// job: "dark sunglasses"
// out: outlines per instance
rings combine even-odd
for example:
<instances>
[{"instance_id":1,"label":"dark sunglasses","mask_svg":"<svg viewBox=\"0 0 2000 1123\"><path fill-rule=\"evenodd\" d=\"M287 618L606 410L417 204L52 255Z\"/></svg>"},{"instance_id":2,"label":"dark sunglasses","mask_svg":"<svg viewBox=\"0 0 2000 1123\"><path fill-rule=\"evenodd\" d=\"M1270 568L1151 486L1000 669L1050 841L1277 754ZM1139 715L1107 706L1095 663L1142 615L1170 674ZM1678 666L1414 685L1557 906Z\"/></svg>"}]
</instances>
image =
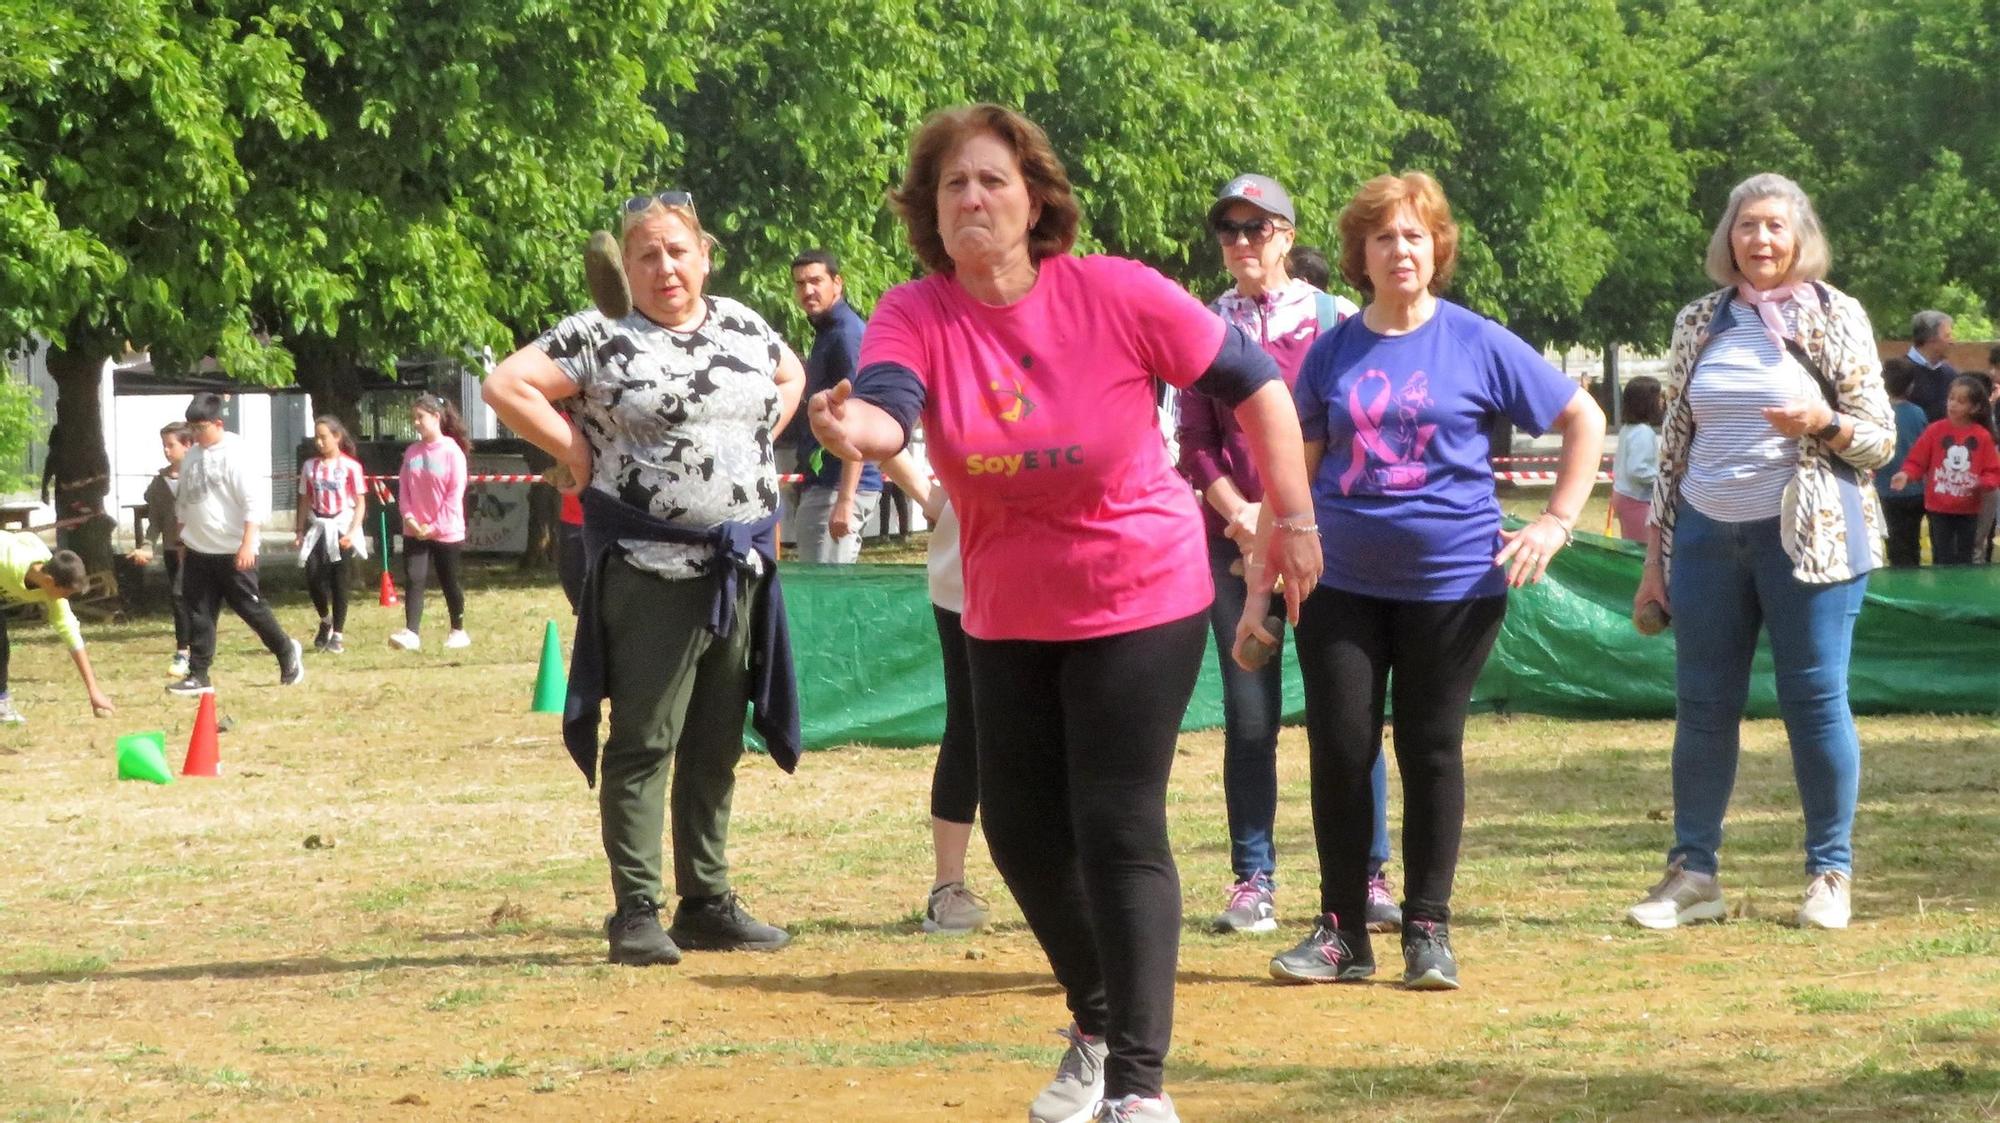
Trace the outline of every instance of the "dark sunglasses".
<instances>
[{"instance_id":1,"label":"dark sunglasses","mask_svg":"<svg viewBox=\"0 0 2000 1123\"><path fill-rule=\"evenodd\" d=\"M649 195L638 195L627 199L622 206L623 211L628 214L637 213L645 210L656 202L669 207L683 207L694 211L695 205L691 193L681 190L669 190Z\"/></svg>"},{"instance_id":2,"label":"dark sunglasses","mask_svg":"<svg viewBox=\"0 0 2000 1123\"><path fill-rule=\"evenodd\" d=\"M1240 236L1253 245L1260 245L1268 241L1275 231L1289 228L1281 226L1269 218L1260 218L1238 223L1227 219L1218 219L1211 224L1213 234L1221 245L1234 244Z\"/></svg>"}]
</instances>

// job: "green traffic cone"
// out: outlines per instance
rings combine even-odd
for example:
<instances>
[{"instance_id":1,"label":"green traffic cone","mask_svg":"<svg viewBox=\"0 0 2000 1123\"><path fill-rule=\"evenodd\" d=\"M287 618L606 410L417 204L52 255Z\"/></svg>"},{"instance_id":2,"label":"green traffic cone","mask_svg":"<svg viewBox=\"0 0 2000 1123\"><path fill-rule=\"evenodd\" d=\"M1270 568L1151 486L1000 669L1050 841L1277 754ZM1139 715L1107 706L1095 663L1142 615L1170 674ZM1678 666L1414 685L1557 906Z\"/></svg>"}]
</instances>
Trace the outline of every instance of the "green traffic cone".
<instances>
[{"instance_id":1,"label":"green traffic cone","mask_svg":"<svg viewBox=\"0 0 2000 1123\"><path fill-rule=\"evenodd\" d=\"M172 773L164 753L164 731L148 731L123 735L116 739L118 774L120 780L141 780L164 785L172 782Z\"/></svg>"},{"instance_id":2,"label":"green traffic cone","mask_svg":"<svg viewBox=\"0 0 2000 1123\"><path fill-rule=\"evenodd\" d=\"M562 661L557 623L552 619L547 621L531 709L533 713L563 714L567 683Z\"/></svg>"}]
</instances>

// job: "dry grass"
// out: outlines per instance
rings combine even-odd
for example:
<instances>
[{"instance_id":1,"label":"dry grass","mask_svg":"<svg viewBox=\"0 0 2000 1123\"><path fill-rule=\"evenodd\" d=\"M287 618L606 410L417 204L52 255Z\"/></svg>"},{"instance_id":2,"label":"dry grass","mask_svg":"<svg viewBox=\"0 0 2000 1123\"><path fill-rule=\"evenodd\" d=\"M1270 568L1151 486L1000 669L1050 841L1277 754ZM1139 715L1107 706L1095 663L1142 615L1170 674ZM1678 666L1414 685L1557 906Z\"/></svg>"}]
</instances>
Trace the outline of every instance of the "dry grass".
<instances>
[{"instance_id":1,"label":"dry grass","mask_svg":"<svg viewBox=\"0 0 2000 1123\"><path fill-rule=\"evenodd\" d=\"M217 681L235 728L222 737L223 778L155 787L110 780L113 732L165 727L177 763L194 707L157 693L166 654L154 624L93 630L93 650L125 709L112 722L90 723L60 651L16 628L15 692L33 724L0 736L0 1109L16 1119L1016 1119L1053 1064L1063 1009L1038 952L976 846L973 880L996 898L997 927L969 941L921 936L915 925L928 875L927 751L853 750L816 754L790 779L759 758L744 763L733 850L739 887L753 908L799 935L776 956L691 956L680 968L642 971L604 966L599 926L608 895L592 800L555 740L552 719L525 713L540 627L562 604L552 587L499 587L488 572L470 607L471 651L398 656L380 644L393 619L370 602L357 608L349 655L312 658L306 685L285 693L239 623L227 623ZM1668 837L1667 724L1559 722L1519 716L1475 720L1459 935L1468 987L1455 995L1414 995L1383 984L1330 990L1269 986L1264 960L1297 938L1311 907L1313 876L1302 743L1288 731L1283 762L1281 934L1229 941L1199 931L1227 876L1217 733L1186 737L1171 808L1189 915L1170 1085L1189 1120L1714 1118L1991 1118L2000 1099L2000 731L1990 719L1867 719L1856 928L1813 936L1780 925L1801 888L1796 803L1778 724L1753 723L1731 824L1726 880L1744 915L1724 926L1660 935L1619 927L1618 912L1653 879Z\"/></svg>"}]
</instances>

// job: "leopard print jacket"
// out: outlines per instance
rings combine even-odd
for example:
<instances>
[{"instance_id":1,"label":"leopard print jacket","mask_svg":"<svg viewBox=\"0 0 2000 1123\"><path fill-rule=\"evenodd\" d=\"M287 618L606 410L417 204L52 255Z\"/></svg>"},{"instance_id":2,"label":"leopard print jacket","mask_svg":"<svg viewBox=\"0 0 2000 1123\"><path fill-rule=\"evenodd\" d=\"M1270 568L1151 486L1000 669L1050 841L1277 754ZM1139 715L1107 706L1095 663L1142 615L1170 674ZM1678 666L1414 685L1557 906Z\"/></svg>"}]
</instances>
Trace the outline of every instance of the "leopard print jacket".
<instances>
[{"instance_id":1,"label":"leopard print jacket","mask_svg":"<svg viewBox=\"0 0 2000 1123\"><path fill-rule=\"evenodd\" d=\"M1883 516L1871 480L1872 470L1886 466L1894 454L1895 429L1870 322L1860 302L1817 281L1819 300L1802 292L1797 302L1798 342L1838 389L1838 412L1848 419L1853 434L1849 446L1836 452L1810 433L1798 439L1795 472L1783 495L1780 537L1798 580L1815 585L1844 581L1885 563ZM1728 287L1698 299L1677 313L1663 393L1664 410L1651 521L1657 526L1663 563L1671 569L1673 536L1682 480L1694 432L1693 412L1685 391L1696 364L1712 338L1711 323L1735 290ZM1866 551L1850 547L1850 535L1866 535Z\"/></svg>"}]
</instances>

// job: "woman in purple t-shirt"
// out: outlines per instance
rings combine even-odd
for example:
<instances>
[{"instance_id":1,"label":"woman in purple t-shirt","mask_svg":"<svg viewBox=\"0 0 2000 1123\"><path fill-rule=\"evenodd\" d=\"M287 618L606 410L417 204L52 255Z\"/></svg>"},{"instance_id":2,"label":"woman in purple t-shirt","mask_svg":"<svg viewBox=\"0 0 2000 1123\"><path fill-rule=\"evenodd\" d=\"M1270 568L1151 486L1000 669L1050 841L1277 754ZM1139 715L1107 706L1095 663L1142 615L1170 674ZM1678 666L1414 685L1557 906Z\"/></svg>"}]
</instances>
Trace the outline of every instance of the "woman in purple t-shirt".
<instances>
[{"instance_id":1,"label":"woman in purple t-shirt","mask_svg":"<svg viewBox=\"0 0 2000 1123\"><path fill-rule=\"evenodd\" d=\"M1272 976L1291 982L1358 981L1376 970L1365 919L1372 817L1369 773L1379 751L1386 694L1393 703L1395 748L1405 798L1403 936L1406 986L1447 990L1460 985L1448 934L1449 904L1464 815L1463 733L1472 690L1502 623L1508 589L1539 581L1554 553L1565 546L1594 482L1604 429L1602 410L1533 348L1494 322L1438 297L1453 272L1458 233L1440 185L1420 172L1368 181L1342 212L1340 270L1369 303L1310 349L1295 389L1326 565L1319 588L1300 612L1295 639L1305 696L1322 914L1312 935L1270 962ZM1557 479L1547 507L1520 531L1503 531L1490 465L1492 421L1501 415L1531 433L1555 429L1564 437ZM1262 626L1270 594L1252 592L1238 627L1237 652Z\"/></svg>"}]
</instances>

